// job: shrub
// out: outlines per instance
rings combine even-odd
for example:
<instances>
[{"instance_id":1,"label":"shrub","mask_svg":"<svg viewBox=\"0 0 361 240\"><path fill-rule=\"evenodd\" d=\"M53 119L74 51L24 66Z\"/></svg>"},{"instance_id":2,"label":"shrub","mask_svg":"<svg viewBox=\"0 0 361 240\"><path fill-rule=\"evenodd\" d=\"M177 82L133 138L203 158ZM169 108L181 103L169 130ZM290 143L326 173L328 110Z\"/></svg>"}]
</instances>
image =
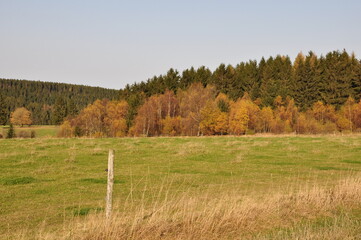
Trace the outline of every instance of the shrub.
<instances>
[{"instance_id":1,"label":"shrub","mask_svg":"<svg viewBox=\"0 0 361 240\"><path fill-rule=\"evenodd\" d=\"M7 137L5 138L9 138L8 139L16 137L14 128L12 124L10 124L10 127L7 133Z\"/></svg>"},{"instance_id":2,"label":"shrub","mask_svg":"<svg viewBox=\"0 0 361 240\"><path fill-rule=\"evenodd\" d=\"M74 128L73 128L68 120L65 120L61 126L60 125L60 130L58 134L59 137L73 137L75 135L74 132Z\"/></svg>"},{"instance_id":3,"label":"shrub","mask_svg":"<svg viewBox=\"0 0 361 240\"><path fill-rule=\"evenodd\" d=\"M79 126L75 126L74 131L74 136L77 137L81 137L83 135L83 131L82 130Z\"/></svg>"},{"instance_id":4,"label":"shrub","mask_svg":"<svg viewBox=\"0 0 361 240\"><path fill-rule=\"evenodd\" d=\"M20 131L17 136L17 137L22 138L30 138L30 133L25 131Z\"/></svg>"},{"instance_id":5,"label":"shrub","mask_svg":"<svg viewBox=\"0 0 361 240\"><path fill-rule=\"evenodd\" d=\"M35 138L36 137L36 133L33 129L30 134L30 138Z\"/></svg>"}]
</instances>

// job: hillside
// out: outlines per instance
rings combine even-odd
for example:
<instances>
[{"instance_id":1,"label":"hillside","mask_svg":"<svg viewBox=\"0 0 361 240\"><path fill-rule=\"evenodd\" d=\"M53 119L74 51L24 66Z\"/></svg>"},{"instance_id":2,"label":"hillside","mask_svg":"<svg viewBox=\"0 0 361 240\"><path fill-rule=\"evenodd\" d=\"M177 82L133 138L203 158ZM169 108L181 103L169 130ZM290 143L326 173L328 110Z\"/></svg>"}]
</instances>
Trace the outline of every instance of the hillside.
<instances>
[{"instance_id":1,"label":"hillside","mask_svg":"<svg viewBox=\"0 0 361 240\"><path fill-rule=\"evenodd\" d=\"M0 92L5 99L5 104L8 114L18 107L25 107L32 112L33 120L33 124L52 124L52 111L56 101L62 102L68 105L72 105L73 111L77 112L96 100L105 98L113 100L118 98L119 92L118 90L80 85L61 83L36 81L9 79L4 79L0 78Z\"/></svg>"}]
</instances>

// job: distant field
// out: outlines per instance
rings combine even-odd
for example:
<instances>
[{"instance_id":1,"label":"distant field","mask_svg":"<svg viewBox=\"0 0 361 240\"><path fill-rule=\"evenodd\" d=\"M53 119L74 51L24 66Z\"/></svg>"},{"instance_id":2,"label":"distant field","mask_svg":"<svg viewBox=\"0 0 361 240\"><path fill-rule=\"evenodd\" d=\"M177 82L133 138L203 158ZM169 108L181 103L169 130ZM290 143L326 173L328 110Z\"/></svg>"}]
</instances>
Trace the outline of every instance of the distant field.
<instances>
[{"instance_id":1,"label":"distant field","mask_svg":"<svg viewBox=\"0 0 361 240\"><path fill-rule=\"evenodd\" d=\"M144 220L150 218L147 226L159 222L176 222L189 216L196 222L197 216L182 214L172 220L151 218L161 211L155 205L172 200L171 206L179 204L178 200L202 203L196 209L207 206L212 206L212 200L225 199L223 204L235 206L248 201L255 203L259 201L272 202L275 196L293 193L307 189L326 189L334 187L341 180L360 177L361 163L361 136L311 136L255 137L199 137L91 139L59 139L45 138L0 140L0 239L39 238L39 232L50 239L62 236L66 239L63 231L74 228L73 223L80 221L89 222L94 213L103 213L104 201L106 190L106 174L108 149L112 148L116 150L115 165L115 187L114 200L116 213L139 217ZM335 222L348 225L351 236L356 236L361 228L361 202L344 204L341 199L339 205L315 212L305 209L304 213L278 219L262 220L267 227L248 225L242 233L252 237L268 239L273 234L281 232L286 240L293 232L300 231L300 237L304 226L323 232ZM56 127L40 127L36 129L38 137L55 136ZM127 229L140 223L129 218L119 229ZM162 238L167 230L160 230L159 236L150 239ZM85 234L91 232L90 228L80 228ZM214 224L208 229L222 229ZM296 202L288 207L304 205ZM354 184L355 189L349 192L359 193ZM234 198L227 200L232 195L238 200L233 202ZM177 222L177 229L181 228L182 224ZM223 236L232 239L235 235ZM181 209L187 209L187 205L182 205ZM219 219L227 220L223 214ZM168 233L171 240L174 233ZM258 216L268 211L262 210ZM18 235L26 230L26 235ZM241 234L236 231L227 233ZM151 232L156 232L154 225ZM211 209L217 209L217 204Z\"/></svg>"},{"instance_id":2,"label":"distant field","mask_svg":"<svg viewBox=\"0 0 361 240\"><path fill-rule=\"evenodd\" d=\"M56 137L59 129L59 126L47 125L35 125L31 126L26 126L22 127L18 126L15 126L15 133L18 134L22 131L26 132L29 136L31 132L31 131L35 131L35 137L37 138L52 137ZM9 127L7 126L3 126L2 129L0 127L0 133L5 137L8 130Z\"/></svg>"}]
</instances>

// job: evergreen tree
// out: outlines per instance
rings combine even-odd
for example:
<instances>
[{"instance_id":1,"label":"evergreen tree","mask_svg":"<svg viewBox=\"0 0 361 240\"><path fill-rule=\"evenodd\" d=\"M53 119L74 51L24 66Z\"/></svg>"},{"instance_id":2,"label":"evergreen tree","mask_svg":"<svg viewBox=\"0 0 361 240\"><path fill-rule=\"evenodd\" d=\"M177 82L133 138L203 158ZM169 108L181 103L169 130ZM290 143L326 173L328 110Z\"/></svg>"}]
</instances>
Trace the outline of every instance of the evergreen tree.
<instances>
[{"instance_id":1,"label":"evergreen tree","mask_svg":"<svg viewBox=\"0 0 361 240\"><path fill-rule=\"evenodd\" d=\"M144 103L145 99L145 94L141 92L140 93L136 93L129 95L130 96L126 99L129 106L129 109L126 118L126 122L128 129L133 125L133 121L138 112L138 108Z\"/></svg>"},{"instance_id":2,"label":"evergreen tree","mask_svg":"<svg viewBox=\"0 0 361 240\"><path fill-rule=\"evenodd\" d=\"M73 117L78 114L78 110L76 105L73 99L69 99L67 103L67 116Z\"/></svg>"},{"instance_id":3,"label":"evergreen tree","mask_svg":"<svg viewBox=\"0 0 361 240\"><path fill-rule=\"evenodd\" d=\"M194 82L201 82L204 87L211 83L212 73L209 69L203 66L201 66L201 67L197 69L196 76L196 78Z\"/></svg>"},{"instance_id":4,"label":"evergreen tree","mask_svg":"<svg viewBox=\"0 0 361 240\"><path fill-rule=\"evenodd\" d=\"M352 54L351 57L350 75L352 88L352 96L354 96L355 100L360 100L361 98L361 62L358 60L356 58L354 54Z\"/></svg>"},{"instance_id":5,"label":"evergreen tree","mask_svg":"<svg viewBox=\"0 0 361 240\"><path fill-rule=\"evenodd\" d=\"M165 90L169 90L176 91L177 87L178 88L180 80L180 77L178 71L171 68L163 78L165 88L163 92L162 92L163 94Z\"/></svg>"},{"instance_id":6,"label":"evergreen tree","mask_svg":"<svg viewBox=\"0 0 361 240\"><path fill-rule=\"evenodd\" d=\"M213 73L211 83L216 87L217 91L222 93L229 94L229 93L232 89L232 83L233 83L235 79L235 75L236 71L235 70L231 65L225 66L225 64L221 64Z\"/></svg>"},{"instance_id":7,"label":"evergreen tree","mask_svg":"<svg viewBox=\"0 0 361 240\"><path fill-rule=\"evenodd\" d=\"M260 92L262 97L262 103L266 106L272 106L273 100L278 94L279 85L278 87L275 79L274 68L274 61L273 57L271 57L265 62L261 64L265 64L260 69L261 78L262 80L260 88Z\"/></svg>"},{"instance_id":8,"label":"evergreen tree","mask_svg":"<svg viewBox=\"0 0 361 240\"><path fill-rule=\"evenodd\" d=\"M16 137L15 135L15 131L13 125L14 124L10 124L9 130L8 130L6 138L8 138L8 139Z\"/></svg>"},{"instance_id":9,"label":"evergreen tree","mask_svg":"<svg viewBox=\"0 0 361 240\"><path fill-rule=\"evenodd\" d=\"M349 55L345 51L341 52L336 51L327 54L323 62L321 71L322 71L321 77L322 85L322 95L323 101L329 104L339 107L345 102L346 102L347 98L353 94L352 86L352 82L350 74L350 69L351 63Z\"/></svg>"},{"instance_id":10,"label":"evergreen tree","mask_svg":"<svg viewBox=\"0 0 361 240\"><path fill-rule=\"evenodd\" d=\"M54 106L52 118L53 124L58 125L62 122L67 115L67 105L65 100L61 97L59 97L56 101Z\"/></svg>"},{"instance_id":11,"label":"evergreen tree","mask_svg":"<svg viewBox=\"0 0 361 240\"><path fill-rule=\"evenodd\" d=\"M306 59L303 55L299 54L296 59L294 65L294 70L293 83L291 88L292 92L291 96L293 96L296 100L297 105L301 107L302 111L312 106L312 104L316 102L321 99L320 73L319 68L319 62L316 55L312 52L310 52Z\"/></svg>"},{"instance_id":12,"label":"evergreen tree","mask_svg":"<svg viewBox=\"0 0 361 240\"><path fill-rule=\"evenodd\" d=\"M7 79L0 79L0 91L3 96L5 103L7 120L9 117L9 113L20 107L24 107L32 111L33 115L33 124L51 124L51 121L47 120L43 116L47 117L48 113L47 114L48 109L43 110L45 105L53 108L57 98L61 97L65 99L73 99L77 108L78 109L82 109L97 99L107 98L111 100L118 99L119 94L119 90L108 89L97 87L93 87L61 83L44 82L23 80Z\"/></svg>"},{"instance_id":13,"label":"evergreen tree","mask_svg":"<svg viewBox=\"0 0 361 240\"><path fill-rule=\"evenodd\" d=\"M0 93L0 125L5 125L7 123L8 119L8 112L7 110L4 96Z\"/></svg>"},{"instance_id":14,"label":"evergreen tree","mask_svg":"<svg viewBox=\"0 0 361 240\"><path fill-rule=\"evenodd\" d=\"M182 90L184 90L190 86L195 80L196 82L196 72L194 68L192 67L189 69L187 69L183 71L182 76L180 79L179 86Z\"/></svg>"}]
</instances>

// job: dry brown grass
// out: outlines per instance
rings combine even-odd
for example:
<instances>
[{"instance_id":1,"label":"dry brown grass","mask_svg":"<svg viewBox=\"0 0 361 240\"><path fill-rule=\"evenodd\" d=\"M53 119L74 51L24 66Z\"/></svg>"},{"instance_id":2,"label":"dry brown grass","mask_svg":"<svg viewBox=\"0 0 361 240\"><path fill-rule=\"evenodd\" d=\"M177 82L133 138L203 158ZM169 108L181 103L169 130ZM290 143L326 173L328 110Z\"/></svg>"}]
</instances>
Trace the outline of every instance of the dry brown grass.
<instances>
[{"instance_id":1,"label":"dry brown grass","mask_svg":"<svg viewBox=\"0 0 361 240\"><path fill-rule=\"evenodd\" d=\"M112 218L110 223L105 222L103 214L95 214L82 219L75 219L63 229L52 232L43 230L37 234L36 239L70 239L93 240L120 239L261 239L360 239L360 221L350 217L340 215L340 211L350 211L361 207L361 177L354 177L342 181L337 185L331 188L313 187L285 195L278 194L264 195L260 197L241 196L236 193L221 193L217 195L204 193L196 195L186 192L179 195L170 196L166 189L158 194L166 197L156 197L152 203L127 201ZM320 217L329 217L333 220L325 226L315 226L313 222ZM288 229L288 231L275 231L275 229Z\"/></svg>"}]
</instances>

